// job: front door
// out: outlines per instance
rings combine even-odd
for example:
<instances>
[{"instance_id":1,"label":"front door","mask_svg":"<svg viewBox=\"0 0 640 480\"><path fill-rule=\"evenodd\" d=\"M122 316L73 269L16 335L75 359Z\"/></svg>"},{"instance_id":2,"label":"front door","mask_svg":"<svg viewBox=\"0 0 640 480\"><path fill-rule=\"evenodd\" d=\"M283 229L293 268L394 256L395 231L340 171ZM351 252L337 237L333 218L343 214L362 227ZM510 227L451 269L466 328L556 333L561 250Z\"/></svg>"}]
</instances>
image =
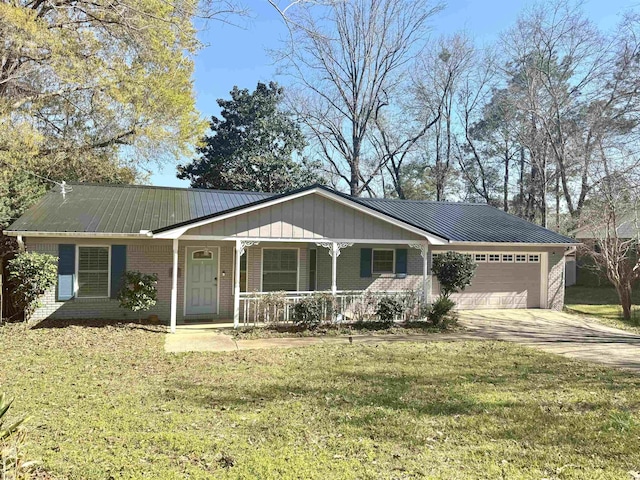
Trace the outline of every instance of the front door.
<instances>
[{"instance_id":1,"label":"front door","mask_svg":"<svg viewBox=\"0 0 640 480\"><path fill-rule=\"evenodd\" d=\"M217 313L217 290L218 252L218 248L212 248L188 247L186 251L187 255L186 296L186 315L192 315L213 314Z\"/></svg>"}]
</instances>

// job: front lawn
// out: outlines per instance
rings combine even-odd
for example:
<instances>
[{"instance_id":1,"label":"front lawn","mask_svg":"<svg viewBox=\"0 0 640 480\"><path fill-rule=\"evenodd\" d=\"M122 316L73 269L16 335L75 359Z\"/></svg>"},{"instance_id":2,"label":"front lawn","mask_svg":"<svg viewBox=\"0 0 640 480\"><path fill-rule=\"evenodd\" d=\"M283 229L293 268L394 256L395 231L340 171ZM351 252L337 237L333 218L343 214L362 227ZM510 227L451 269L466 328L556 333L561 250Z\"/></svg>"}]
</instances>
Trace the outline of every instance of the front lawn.
<instances>
[{"instance_id":1,"label":"front lawn","mask_svg":"<svg viewBox=\"0 0 640 480\"><path fill-rule=\"evenodd\" d=\"M634 305L632 313L632 321L626 321L622 319L622 312L617 294L614 288L609 286L597 287L570 286L565 289L565 308L571 312L587 315L594 316L607 325L640 333L640 292L640 288L635 288L633 294L633 301Z\"/></svg>"},{"instance_id":2,"label":"front lawn","mask_svg":"<svg viewBox=\"0 0 640 480\"><path fill-rule=\"evenodd\" d=\"M134 327L72 327L33 330L11 325L0 330L0 389L15 399L13 414L30 414L27 457L42 460L44 468L57 478L88 479L123 478L321 478L425 478L464 479L485 478L624 479L640 469L640 377L500 342L445 342L326 346L226 353L164 354L164 334Z\"/></svg>"}]
</instances>

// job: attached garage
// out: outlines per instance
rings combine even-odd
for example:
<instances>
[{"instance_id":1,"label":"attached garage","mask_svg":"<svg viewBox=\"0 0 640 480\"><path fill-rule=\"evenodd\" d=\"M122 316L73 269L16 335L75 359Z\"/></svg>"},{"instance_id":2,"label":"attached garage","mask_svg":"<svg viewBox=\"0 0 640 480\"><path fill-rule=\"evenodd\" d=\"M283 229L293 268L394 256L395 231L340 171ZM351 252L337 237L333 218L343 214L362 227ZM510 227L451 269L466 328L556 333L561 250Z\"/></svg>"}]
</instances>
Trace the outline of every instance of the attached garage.
<instances>
[{"instance_id":1,"label":"attached garage","mask_svg":"<svg viewBox=\"0 0 640 480\"><path fill-rule=\"evenodd\" d=\"M547 252L525 252L499 251L481 252L460 252L471 256L477 265L476 272L472 284L462 292L451 296L459 309L502 309L525 308L540 308L542 304L546 303L545 293L542 285L546 278L541 272L546 259ZM433 295L439 294L439 287L434 276Z\"/></svg>"}]
</instances>

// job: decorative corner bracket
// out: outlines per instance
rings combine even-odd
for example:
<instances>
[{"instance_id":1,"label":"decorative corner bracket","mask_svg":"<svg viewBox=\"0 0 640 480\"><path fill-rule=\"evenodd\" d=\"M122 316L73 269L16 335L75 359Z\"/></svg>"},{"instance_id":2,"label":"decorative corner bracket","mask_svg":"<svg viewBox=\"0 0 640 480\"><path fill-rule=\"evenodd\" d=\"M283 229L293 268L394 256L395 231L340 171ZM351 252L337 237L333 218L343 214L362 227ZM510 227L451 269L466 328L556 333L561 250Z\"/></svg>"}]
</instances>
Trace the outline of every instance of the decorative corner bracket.
<instances>
[{"instance_id":1,"label":"decorative corner bracket","mask_svg":"<svg viewBox=\"0 0 640 480\"><path fill-rule=\"evenodd\" d=\"M252 246L257 245L261 242L257 241L240 241L239 246L238 253L237 251L238 256L242 256L245 252L245 249Z\"/></svg>"}]
</instances>

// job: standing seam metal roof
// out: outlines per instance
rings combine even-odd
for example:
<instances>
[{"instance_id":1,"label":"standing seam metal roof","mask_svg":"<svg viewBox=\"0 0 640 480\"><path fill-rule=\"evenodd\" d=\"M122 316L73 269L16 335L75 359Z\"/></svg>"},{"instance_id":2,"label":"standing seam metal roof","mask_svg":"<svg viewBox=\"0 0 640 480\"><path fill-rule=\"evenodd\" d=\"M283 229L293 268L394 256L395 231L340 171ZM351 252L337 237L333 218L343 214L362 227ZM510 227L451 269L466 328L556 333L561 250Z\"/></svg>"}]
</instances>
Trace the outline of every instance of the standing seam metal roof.
<instances>
[{"instance_id":1,"label":"standing seam metal roof","mask_svg":"<svg viewBox=\"0 0 640 480\"><path fill-rule=\"evenodd\" d=\"M283 198L294 193L314 188L320 188L450 241L504 243L576 243L576 241L485 204L382 199L354 198L323 186L316 185L295 191L277 195L267 193L143 186L91 184L73 184L71 190L64 199L57 189L52 190L9 227L6 231L43 232L138 233L142 230L161 231L219 215L251 205L255 205L270 199Z\"/></svg>"}]
</instances>

